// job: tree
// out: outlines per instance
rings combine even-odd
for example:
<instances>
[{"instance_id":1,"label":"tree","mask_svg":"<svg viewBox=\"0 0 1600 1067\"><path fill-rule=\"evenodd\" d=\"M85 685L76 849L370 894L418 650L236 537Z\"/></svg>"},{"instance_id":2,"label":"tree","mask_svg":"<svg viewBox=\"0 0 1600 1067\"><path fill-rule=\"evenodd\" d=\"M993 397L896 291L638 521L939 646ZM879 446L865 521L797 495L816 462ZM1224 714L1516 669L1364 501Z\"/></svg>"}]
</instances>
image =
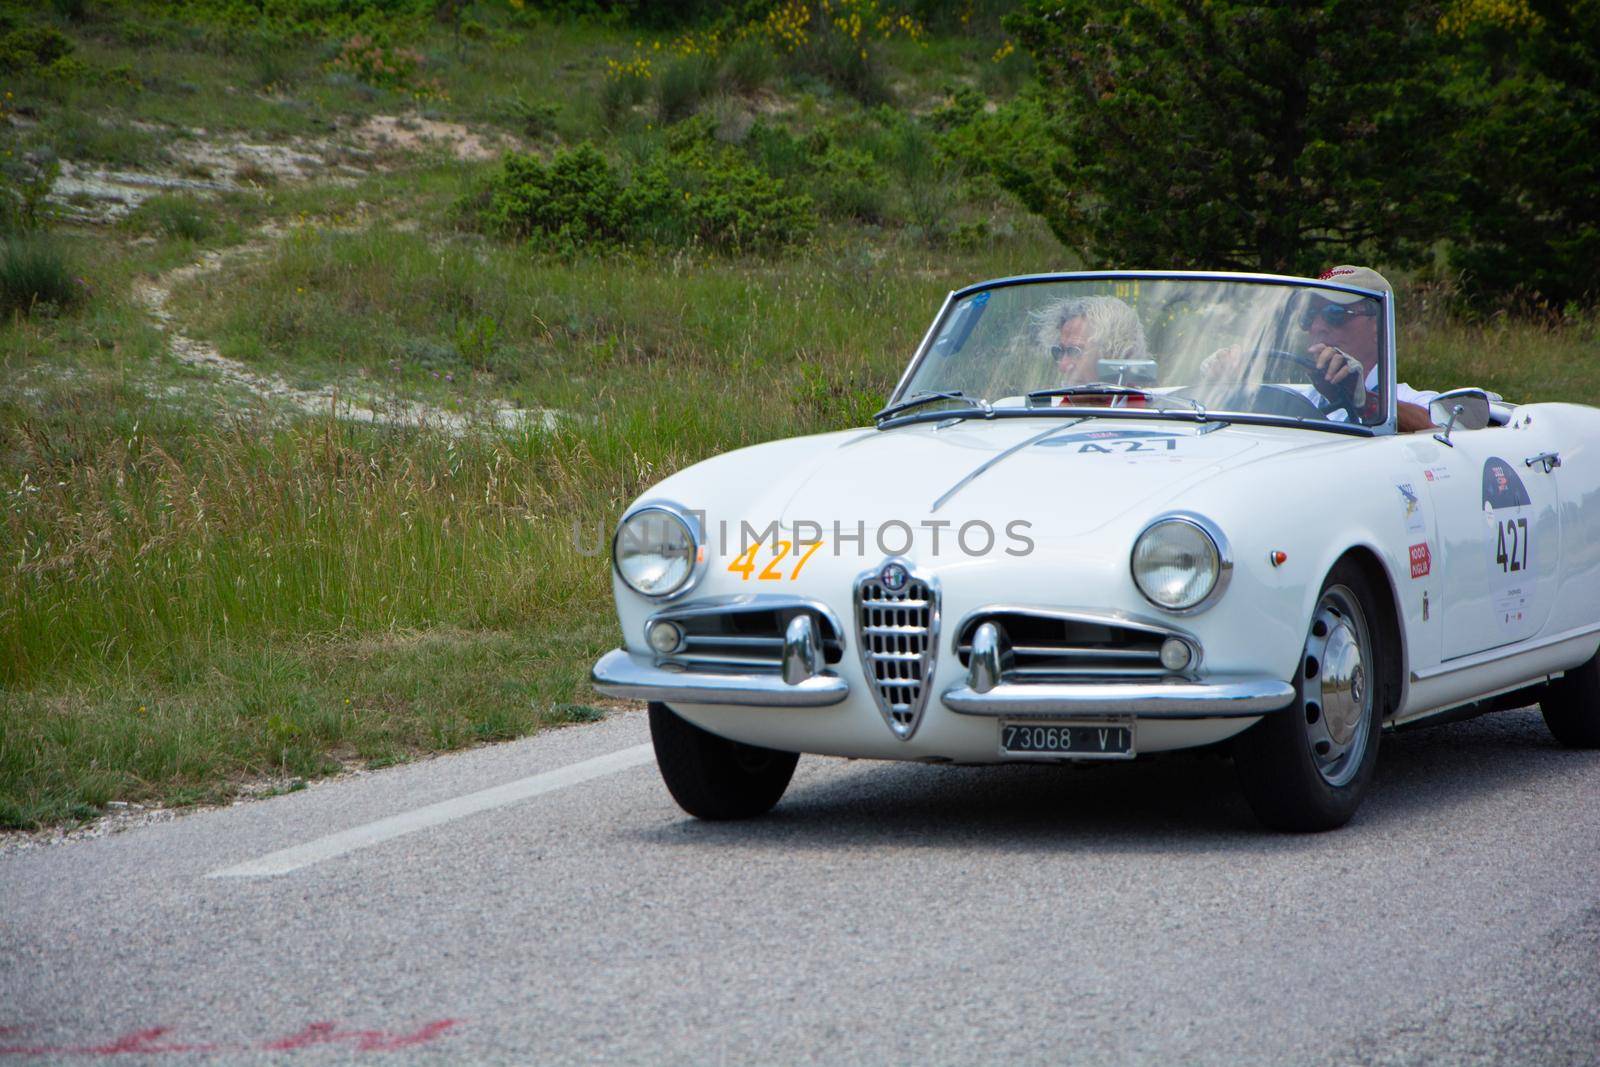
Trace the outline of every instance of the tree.
<instances>
[{"instance_id":1,"label":"tree","mask_svg":"<svg viewBox=\"0 0 1600 1067\"><path fill-rule=\"evenodd\" d=\"M1451 84L1471 118L1457 142L1457 165L1464 178L1460 201L1463 230L1451 252L1451 264L1463 274L1468 294L1481 298L1560 305L1600 297L1595 271L1600 264L1600 3L1590 0L1571 2L1458 0L1442 19L1441 32L1458 43L1457 73Z\"/></svg>"},{"instance_id":2,"label":"tree","mask_svg":"<svg viewBox=\"0 0 1600 1067\"><path fill-rule=\"evenodd\" d=\"M1291 2L1249 3L1232 0L1029 0L1005 24L1031 53L1044 89L1045 106L1066 153L1057 167L1060 193L1041 212L1061 240L1099 265L1118 266L1249 268L1304 274L1343 260L1367 257L1394 264L1414 257L1449 228L1450 184L1443 179L1448 134L1457 120L1438 82L1436 8L1403 0L1333 0L1314 6Z\"/></svg>"}]
</instances>

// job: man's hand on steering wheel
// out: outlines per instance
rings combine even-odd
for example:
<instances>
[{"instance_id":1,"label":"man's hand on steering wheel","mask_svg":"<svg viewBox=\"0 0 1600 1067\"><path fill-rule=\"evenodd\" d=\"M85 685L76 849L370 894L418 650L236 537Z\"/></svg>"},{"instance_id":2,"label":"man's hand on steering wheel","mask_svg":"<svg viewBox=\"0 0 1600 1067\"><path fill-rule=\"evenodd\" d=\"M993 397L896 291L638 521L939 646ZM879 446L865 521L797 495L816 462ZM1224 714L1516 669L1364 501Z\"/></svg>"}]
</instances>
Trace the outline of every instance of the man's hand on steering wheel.
<instances>
[{"instance_id":1,"label":"man's hand on steering wheel","mask_svg":"<svg viewBox=\"0 0 1600 1067\"><path fill-rule=\"evenodd\" d=\"M1312 356L1318 374L1312 378L1315 388L1331 401L1346 405L1354 412L1362 410L1366 405L1365 371L1358 359L1335 346L1319 343L1309 346L1308 353Z\"/></svg>"}]
</instances>

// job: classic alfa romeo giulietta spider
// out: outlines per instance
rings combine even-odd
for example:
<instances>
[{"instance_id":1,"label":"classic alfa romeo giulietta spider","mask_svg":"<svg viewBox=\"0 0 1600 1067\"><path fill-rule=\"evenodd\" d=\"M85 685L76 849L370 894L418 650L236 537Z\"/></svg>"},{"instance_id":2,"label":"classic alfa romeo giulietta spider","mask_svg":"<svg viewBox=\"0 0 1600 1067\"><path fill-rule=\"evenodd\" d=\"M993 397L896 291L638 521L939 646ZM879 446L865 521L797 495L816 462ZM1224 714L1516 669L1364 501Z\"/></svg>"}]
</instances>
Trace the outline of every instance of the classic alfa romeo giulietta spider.
<instances>
[{"instance_id":1,"label":"classic alfa romeo giulietta spider","mask_svg":"<svg viewBox=\"0 0 1600 1067\"><path fill-rule=\"evenodd\" d=\"M1348 822L1371 783L1383 730L1539 703L1553 736L1570 746L1600 745L1600 410L1567 403L1511 404L1475 388L1420 395L1397 383L1393 294L1348 271L1322 280L1263 275L1131 272L1057 274L993 280L950 294L873 427L768 443L713 458L662 480L623 514L612 542L614 590L624 643L592 668L600 692L646 701L659 768L677 803L702 819L744 818L770 810L788 786L799 753L949 763L1110 760L1227 743L1250 807L1268 827L1318 831Z\"/></svg>"}]
</instances>

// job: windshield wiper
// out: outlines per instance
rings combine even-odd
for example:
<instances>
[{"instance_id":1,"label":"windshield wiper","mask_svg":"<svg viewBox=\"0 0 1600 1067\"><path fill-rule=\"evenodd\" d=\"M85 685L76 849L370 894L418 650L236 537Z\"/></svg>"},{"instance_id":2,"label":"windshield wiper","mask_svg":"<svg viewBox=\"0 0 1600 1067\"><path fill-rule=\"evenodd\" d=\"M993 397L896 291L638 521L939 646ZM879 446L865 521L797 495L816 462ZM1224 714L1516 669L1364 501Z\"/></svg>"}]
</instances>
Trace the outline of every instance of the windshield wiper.
<instances>
[{"instance_id":1,"label":"windshield wiper","mask_svg":"<svg viewBox=\"0 0 1600 1067\"><path fill-rule=\"evenodd\" d=\"M1139 388L1102 383L1089 383L1079 385L1037 390L1026 393L1026 399L1029 403L1060 397L1085 396L1131 396L1141 398L1155 405L1158 411L1167 411L1174 402L1185 404L1196 413L1198 421L1205 421L1207 413L1203 405L1192 398L1153 392Z\"/></svg>"},{"instance_id":2,"label":"windshield wiper","mask_svg":"<svg viewBox=\"0 0 1600 1067\"><path fill-rule=\"evenodd\" d=\"M992 405L986 400L972 398L965 395L963 391L930 391L919 393L899 403L888 406L874 414L874 421L881 426L886 419L937 400L954 400L964 402L972 411L980 412L987 418L992 412ZM948 413L954 416L963 416L968 413L959 409Z\"/></svg>"}]
</instances>

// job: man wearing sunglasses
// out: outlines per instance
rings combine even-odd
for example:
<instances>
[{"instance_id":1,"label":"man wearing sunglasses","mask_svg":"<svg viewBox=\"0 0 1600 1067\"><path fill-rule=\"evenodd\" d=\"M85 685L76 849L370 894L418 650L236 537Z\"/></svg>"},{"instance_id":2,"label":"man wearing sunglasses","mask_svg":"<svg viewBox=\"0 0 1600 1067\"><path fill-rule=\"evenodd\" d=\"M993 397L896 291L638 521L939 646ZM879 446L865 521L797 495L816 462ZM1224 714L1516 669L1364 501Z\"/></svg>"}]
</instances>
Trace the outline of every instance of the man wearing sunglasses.
<instances>
[{"instance_id":1,"label":"man wearing sunglasses","mask_svg":"<svg viewBox=\"0 0 1600 1067\"><path fill-rule=\"evenodd\" d=\"M1358 405L1377 391L1382 330L1379 305L1374 301L1349 293L1324 290L1312 293L1310 304L1302 313L1301 325L1309 338L1307 350L1324 376L1316 388L1331 399L1341 399L1345 393L1355 393ZM1395 383L1399 432L1415 432L1432 427L1426 406L1439 393L1414 389L1406 383ZM1392 294L1392 286L1382 274L1368 267L1341 265L1324 272L1318 279Z\"/></svg>"},{"instance_id":2,"label":"man wearing sunglasses","mask_svg":"<svg viewBox=\"0 0 1600 1067\"><path fill-rule=\"evenodd\" d=\"M1336 411L1330 418L1354 418L1370 424L1382 416L1374 408L1378 401L1379 363L1383 333L1380 303L1368 297L1333 290L1319 290L1309 293L1308 305L1302 309L1298 324L1308 337L1306 352L1314 362L1321 376L1312 383L1325 402L1348 405L1348 414ZM1426 406L1439 393L1414 389L1406 383L1396 383L1397 417L1399 432L1416 432L1432 427ZM1369 290L1392 293L1392 286L1380 273L1368 267L1341 265L1324 272L1319 279ZM1236 374L1243 352L1239 345L1217 352L1202 365L1202 373L1227 377Z\"/></svg>"}]
</instances>

